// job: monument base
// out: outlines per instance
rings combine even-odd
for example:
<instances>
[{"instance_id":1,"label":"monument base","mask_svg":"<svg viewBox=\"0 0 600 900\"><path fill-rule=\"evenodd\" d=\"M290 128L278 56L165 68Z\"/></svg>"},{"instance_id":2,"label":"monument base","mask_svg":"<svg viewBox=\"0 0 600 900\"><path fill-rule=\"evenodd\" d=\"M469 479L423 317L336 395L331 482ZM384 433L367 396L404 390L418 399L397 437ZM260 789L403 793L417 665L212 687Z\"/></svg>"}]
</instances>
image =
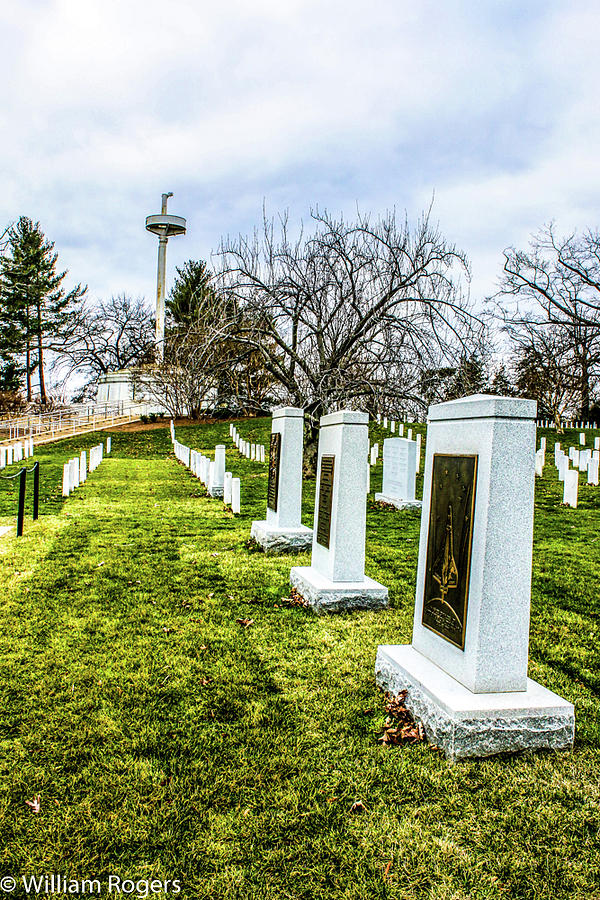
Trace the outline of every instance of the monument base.
<instances>
[{"instance_id":1,"label":"monument base","mask_svg":"<svg viewBox=\"0 0 600 900\"><path fill-rule=\"evenodd\" d=\"M215 486L208 489L208 494L213 498L222 500L224 496L224 486Z\"/></svg>"},{"instance_id":2,"label":"monument base","mask_svg":"<svg viewBox=\"0 0 600 900\"><path fill-rule=\"evenodd\" d=\"M290 574L290 584L315 612L320 613L351 611L357 609L378 609L388 606L388 589L367 576L360 582L333 582L312 567L292 567Z\"/></svg>"},{"instance_id":3,"label":"monument base","mask_svg":"<svg viewBox=\"0 0 600 900\"><path fill-rule=\"evenodd\" d=\"M406 500L387 496L381 493L375 493L375 501L391 505L400 510L405 509L422 509L422 501L414 500Z\"/></svg>"},{"instance_id":4,"label":"monument base","mask_svg":"<svg viewBox=\"0 0 600 900\"><path fill-rule=\"evenodd\" d=\"M311 549L313 533L312 529L302 525L294 528L269 528L267 521L253 521L251 529L251 536L262 548L266 554L276 554L288 552L302 552Z\"/></svg>"},{"instance_id":5,"label":"monument base","mask_svg":"<svg viewBox=\"0 0 600 900\"><path fill-rule=\"evenodd\" d=\"M527 690L517 692L473 693L409 645L394 646L383 645L378 648L375 670L377 684L393 696L407 690L405 705L417 721L422 723L429 741L441 749L449 760L472 757L484 757L503 752L511 752L529 749L569 749L573 746L575 722L573 705L531 679L527 679Z\"/></svg>"}]
</instances>

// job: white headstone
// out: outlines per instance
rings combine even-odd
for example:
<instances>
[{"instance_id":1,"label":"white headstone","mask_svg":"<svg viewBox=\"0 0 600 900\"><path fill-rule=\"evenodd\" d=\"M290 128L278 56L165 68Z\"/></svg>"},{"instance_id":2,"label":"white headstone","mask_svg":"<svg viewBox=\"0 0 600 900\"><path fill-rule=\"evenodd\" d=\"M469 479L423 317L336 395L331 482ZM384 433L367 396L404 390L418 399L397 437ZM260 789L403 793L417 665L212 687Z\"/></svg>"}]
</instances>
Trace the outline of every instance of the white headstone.
<instances>
[{"instance_id":1,"label":"white headstone","mask_svg":"<svg viewBox=\"0 0 600 900\"><path fill-rule=\"evenodd\" d=\"M587 484L598 485L599 481L599 461L598 457L591 457L588 463L587 472Z\"/></svg>"},{"instance_id":2,"label":"white headstone","mask_svg":"<svg viewBox=\"0 0 600 900\"><path fill-rule=\"evenodd\" d=\"M240 500L240 477L232 478L232 497L231 506L233 514L239 514L241 509Z\"/></svg>"},{"instance_id":3,"label":"white headstone","mask_svg":"<svg viewBox=\"0 0 600 900\"><path fill-rule=\"evenodd\" d=\"M406 690L405 704L425 729L427 736L451 758L478 756L529 748L562 748L572 746L574 731L574 706L527 678L533 524L536 403L529 400L477 395L430 407L424 473L424 494L412 645L379 647L376 665L377 684L394 695Z\"/></svg>"},{"instance_id":4,"label":"white headstone","mask_svg":"<svg viewBox=\"0 0 600 900\"><path fill-rule=\"evenodd\" d=\"M543 475L543 452L541 449L536 451L535 456L535 473L538 477Z\"/></svg>"},{"instance_id":5,"label":"white headstone","mask_svg":"<svg viewBox=\"0 0 600 900\"><path fill-rule=\"evenodd\" d=\"M580 472L586 472L589 459L591 458L591 449L585 449L580 451L579 456L579 463L578 467Z\"/></svg>"},{"instance_id":6,"label":"white headstone","mask_svg":"<svg viewBox=\"0 0 600 900\"><path fill-rule=\"evenodd\" d=\"M562 451L558 459L558 480L564 482L565 474L569 467L569 459Z\"/></svg>"},{"instance_id":7,"label":"white headstone","mask_svg":"<svg viewBox=\"0 0 600 900\"><path fill-rule=\"evenodd\" d=\"M382 493L375 493L375 500L393 505L400 509L413 507L420 508L422 503L415 499L416 465L416 442L403 438L389 438L384 440L383 449L383 474Z\"/></svg>"},{"instance_id":8,"label":"white headstone","mask_svg":"<svg viewBox=\"0 0 600 900\"><path fill-rule=\"evenodd\" d=\"M302 408L284 407L273 411L269 460L269 478L267 488L267 502L266 519L253 521L250 534L266 552L273 553L306 549L312 545L312 530L301 523L304 413Z\"/></svg>"},{"instance_id":9,"label":"white headstone","mask_svg":"<svg viewBox=\"0 0 600 900\"><path fill-rule=\"evenodd\" d=\"M399 426L398 433L401 438L404 434L404 425L402 422Z\"/></svg>"},{"instance_id":10,"label":"white headstone","mask_svg":"<svg viewBox=\"0 0 600 900\"><path fill-rule=\"evenodd\" d=\"M78 488L80 483L79 476L79 457L75 457L70 460L71 470L70 485L71 489Z\"/></svg>"},{"instance_id":11,"label":"white headstone","mask_svg":"<svg viewBox=\"0 0 600 900\"><path fill-rule=\"evenodd\" d=\"M85 483L87 476L87 456L86 451L81 451L80 455L79 472L79 479L80 483Z\"/></svg>"},{"instance_id":12,"label":"white headstone","mask_svg":"<svg viewBox=\"0 0 600 900\"><path fill-rule=\"evenodd\" d=\"M409 428L407 434L407 438L410 440L414 439L413 438L413 432L412 428Z\"/></svg>"},{"instance_id":13,"label":"white headstone","mask_svg":"<svg viewBox=\"0 0 600 900\"><path fill-rule=\"evenodd\" d=\"M7 465L11 466L13 462L14 450L12 444L7 447Z\"/></svg>"},{"instance_id":14,"label":"white headstone","mask_svg":"<svg viewBox=\"0 0 600 900\"><path fill-rule=\"evenodd\" d=\"M390 429L392 433L395 433L396 425L395 421L393 419L390 423Z\"/></svg>"},{"instance_id":15,"label":"white headstone","mask_svg":"<svg viewBox=\"0 0 600 900\"><path fill-rule=\"evenodd\" d=\"M224 487L223 502L227 505L231 505L232 499L232 473L227 471L226 470L224 477Z\"/></svg>"},{"instance_id":16,"label":"white headstone","mask_svg":"<svg viewBox=\"0 0 600 900\"><path fill-rule=\"evenodd\" d=\"M586 441L585 433L583 432L582 431L579 435L579 442L581 446L585 445Z\"/></svg>"},{"instance_id":17,"label":"white headstone","mask_svg":"<svg viewBox=\"0 0 600 900\"><path fill-rule=\"evenodd\" d=\"M310 607L318 611L339 611L358 608L379 608L388 604L388 589L365 576L366 496L366 461L368 449L368 417L366 413L345 410L323 416L320 421L317 480L311 566L292 568L290 575L291 584Z\"/></svg>"},{"instance_id":18,"label":"white headstone","mask_svg":"<svg viewBox=\"0 0 600 900\"><path fill-rule=\"evenodd\" d=\"M202 454L200 461L200 479L205 486L208 478L208 458Z\"/></svg>"},{"instance_id":19,"label":"white headstone","mask_svg":"<svg viewBox=\"0 0 600 900\"><path fill-rule=\"evenodd\" d=\"M111 438L109 435L106 440L106 452L108 456L111 452Z\"/></svg>"},{"instance_id":20,"label":"white headstone","mask_svg":"<svg viewBox=\"0 0 600 900\"><path fill-rule=\"evenodd\" d=\"M7 459L6 447L2 446L1 448L0 446L0 469L2 469L6 467L6 457Z\"/></svg>"},{"instance_id":21,"label":"white headstone","mask_svg":"<svg viewBox=\"0 0 600 900\"><path fill-rule=\"evenodd\" d=\"M417 433L416 438L416 472L419 473L420 471L421 446L422 437L420 433Z\"/></svg>"},{"instance_id":22,"label":"white headstone","mask_svg":"<svg viewBox=\"0 0 600 900\"><path fill-rule=\"evenodd\" d=\"M215 452L215 456L209 493L213 497L222 499L224 490L224 479L226 459L226 450L225 445L216 445Z\"/></svg>"},{"instance_id":23,"label":"white headstone","mask_svg":"<svg viewBox=\"0 0 600 900\"><path fill-rule=\"evenodd\" d=\"M63 465L62 495L64 497L68 497L70 493L70 481L71 469L70 462Z\"/></svg>"},{"instance_id":24,"label":"white headstone","mask_svg":"<svg viewBox=\"0 0 600 900\"><path fill-rule=\"evenodd\" d=\"M563 497L563 503L575 508L577 507L578 495L579 473L577 469L571 470L568 469L565 471Z\"/></svg>"}]
</instances>

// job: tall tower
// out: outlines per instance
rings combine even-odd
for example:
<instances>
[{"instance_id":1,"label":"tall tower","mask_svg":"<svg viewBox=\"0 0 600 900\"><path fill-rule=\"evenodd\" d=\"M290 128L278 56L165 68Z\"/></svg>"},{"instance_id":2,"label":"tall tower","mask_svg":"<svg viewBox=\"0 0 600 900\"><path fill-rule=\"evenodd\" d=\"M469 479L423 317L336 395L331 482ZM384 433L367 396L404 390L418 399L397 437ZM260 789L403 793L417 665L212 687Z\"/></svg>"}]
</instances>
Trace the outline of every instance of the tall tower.
<instances>
[{"instance_id":1,"label":"tall tower","mask_svg":"<svg viewBox=\"0 0 600 900\"><path fill-rule=\"evenodd\" d=\"M156 362L162 362L164 355L165 301L166 256L167 242L169 237L186 233L186 219L181 217L167 214L167 204L168 198L173 196L172 192L162 194L162 200L161 215L151 215L146 218L146 229L159 237L157 281L156 316Z\"/></svg>"}]
</instances>

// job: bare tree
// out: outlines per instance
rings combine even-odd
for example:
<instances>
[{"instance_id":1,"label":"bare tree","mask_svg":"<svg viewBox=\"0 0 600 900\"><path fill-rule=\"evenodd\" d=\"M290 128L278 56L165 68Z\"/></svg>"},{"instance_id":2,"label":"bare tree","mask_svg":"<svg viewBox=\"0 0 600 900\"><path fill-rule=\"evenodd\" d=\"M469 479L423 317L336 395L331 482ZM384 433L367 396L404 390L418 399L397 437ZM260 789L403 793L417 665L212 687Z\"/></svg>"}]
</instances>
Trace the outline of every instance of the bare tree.
<instances>
[{"instance_id":1,"label":"bare tree","mask_svg":"<svg viewBox=\"0 0 600 900\"><path fill-rule=\"evenodd\" d=\"M264 217L262 231L251 238L228 239L221 247L220 289L232 298L237 315L236 340L261 355L264 367L279 387L280 394L294 404L306 408L315 438L319 415L346 405L374 410L389 405L424 404L419 388L422 369L452 365L475 345L481 329L461 291L461 278L468 275L467 259L432 226L427 212L412 231L406 220L399 224L394 211L375 221L360 214L353 223L313 209L311 216L314 232L292 238L287 216L280 218L276 234L274 221Z\"/></svg>"},{"instance_id":2,"label":"bare tree","mask_svg":"<svg viewBox=\"0 0 600 900\"><path fill-rule=\"evenodd\" d=\"M562 394L564 388L583 419L588 419L593 399L593 392L600 373L600 235L590 230L581 236L573 234L565 238L558 237L553 224L549 224L532 237L527 252L509 248L504 251L504 272L499 292L496 296L497 307L509 336L517 346L527 346L540 353L539 360L546 359L557 377L557 391ZM552 348L558 351L551 359ZM565 367L559 374L558 364Z\"/></svg>"},{"instance_id":3,"label":"bare tree","mask_svg":"<svg viewBox=\"0 0 600 900\"><path fill-rule=\"evenodd\" d=\"M110 371L116 371L137 366L150 359L154 343L153 322L149 307L143 299L134 299L124 295L120 295L109 300L93 303L89 300L85 301L72 319L62 341L52 347L56 355L56 367L60 374L67 378L75 372L86 375L90 384L96 382L99 376Z\"/></svg>"}]
</instances>

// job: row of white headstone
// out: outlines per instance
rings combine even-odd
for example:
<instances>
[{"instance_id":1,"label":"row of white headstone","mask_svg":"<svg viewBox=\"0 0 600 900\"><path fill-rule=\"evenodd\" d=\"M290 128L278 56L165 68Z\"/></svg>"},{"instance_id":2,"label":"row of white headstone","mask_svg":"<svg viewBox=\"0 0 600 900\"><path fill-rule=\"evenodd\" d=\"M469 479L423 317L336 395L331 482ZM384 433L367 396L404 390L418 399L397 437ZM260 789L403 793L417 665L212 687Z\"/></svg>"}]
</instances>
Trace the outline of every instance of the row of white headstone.
<instances>
[{"instance_id":1,"label":"row of white headstone","mask_svg":"<svg viewBox=\"0 0 600 900\"><path fill-rule=\"evenodd\" d=\"M87 474L92 472L99 466L103 459L104 445L101 443L91 448L89 454L89 471L86 451L81 451L80 455L72 458L68 462L63 465L62 496L67 498L72 491L79 487L86 481ZM110 454L111 450L111 436L106 439L106 455Z\"/></svg>"},{"instance_id":2,"label":"row of white headstone","mask_svg":"<svg viewBox=\"0 0 600 900\"><path fill-rule=\"evenodd\" d=\"M241 485L240 478L233 478L232 473L225 470L226 459L225 452L225 445L216 445L215 450L215 458L211 459L201 453L182 444L175 438L174 424L171 420L171 435L173 447L176 458L186 466L205 486L209 495L214 498L222 499L226 506L230 506L234 514L240 514L240 503Z\"/></svg>"},{"instance_id":3,"label":"row of white headstone","mask_svg":"<svg viewBox=\"0 0 600 900\"><path fill-rule=\"evenodd\" d=\"M570 422L561 421L560 426L567 429L579 428L593 430L597 428L597 423L569 421ZM537 420L537 426L539 427L549 429L555 427L555 422L550 420Z\"/></svg>"},{"instance_id":4,"label":"row of white headstone","mask_svg":"<svg viewBox=\"0 0 600 900\"><path fill-rule=\"evenodd\" d=\"M574 742L574 706L527 677L533 529L534 475L531 459L535 450L536 403L529 400L478 395L431 406L429 411L412 645L379 646L375 670L378 684L391 694L403 696L406 706L424 727L429 739L452 759L530 748L569 748ZM301 524L303 410L288 408L273 412L266 521L252 522L252 535L268 553L311 546L311 565L291 567L290 584L307 606L320 613L388 606L388 589L365 575L367 413L344 410L320 418L316 492L312 530Z\"/></svg>"},{"instance_id":5,"label":"row of white headstone","mask_svg":"<svg viewBox=\"0 0 600 900\"><path fill-rule=\"evenodd\" d=\"M385 416L382 418L381 414L377 414L377 423L385 429L389 429L392 433L396 433L396 426L398 426L398 437L404 437L404 422L397 423L395 420L390 420ZM407 431L407 436L409 440L413 440L413 430L411 426Z\"/></svg>"},{"instance_id":6,"label":"row of white headstone","mask_svg":"<svg viewBox=\"0 0 600 900\"><path fill-rule=\"evenodd\" d=\"M0 470L11 465L15 462L19 462L34 455L34 450L33 437L26 438L24 442L19 441L12 444L0 447Z\"/></svg>"},{"instance_id":7,"label":"row of white headstone","mask_svg":"<svg viewBox=\"0 0 600 900\"><path fill-rule=\"evenodd\" d=\"M230 424L229 431L231 439L241 454L252 461L265 463L265 445L253 443L247 441L242 438L233 424Z\"/></svg>"},{"instance_id":8,"label":"row of white headstone","mask_svg":"<svg viewBox=\"0 0 600 900\"><path fill-rule=\"evenodd\" d=\"M563 504L576 509L578 502L579 473L587 473L587 484L597 486L599 482L600 462L600 438L595 438L595 447L593 451L589 448L581 449L570 447L567 455L562 449L559 442L554 443L554 463L558 473L558 478L563 484ZM545 463L546 437L541 437L540 446L535 455L535 472L536 476L542 476ZM570 462L574 468L570 469Z\"/></svg>"}]
</instances>

